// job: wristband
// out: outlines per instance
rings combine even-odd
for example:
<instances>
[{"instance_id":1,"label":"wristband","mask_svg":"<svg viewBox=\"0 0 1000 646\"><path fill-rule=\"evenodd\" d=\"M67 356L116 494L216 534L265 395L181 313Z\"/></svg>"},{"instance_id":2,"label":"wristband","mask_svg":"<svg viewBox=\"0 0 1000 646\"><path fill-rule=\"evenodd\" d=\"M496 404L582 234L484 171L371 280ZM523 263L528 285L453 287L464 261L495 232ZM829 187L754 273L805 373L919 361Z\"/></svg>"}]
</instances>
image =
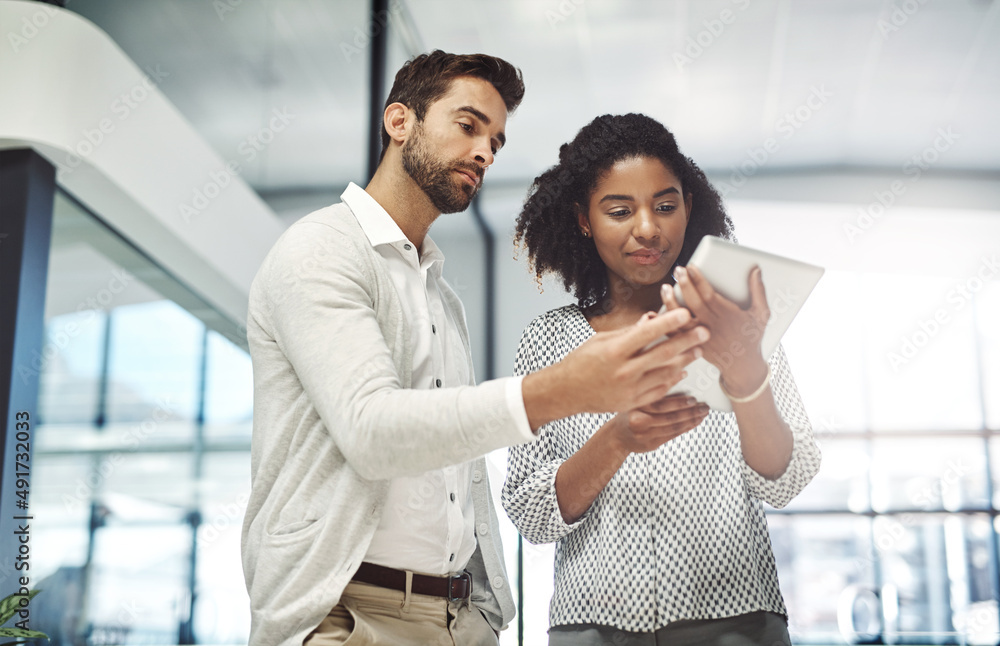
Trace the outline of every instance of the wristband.
<instances>
[{"instance_id":1,"label":"wristband","mask_svg":"<svg viewBox=\"0 0 1000 646\"><path fill-rule=\"evenodd\" d=\"M729 393L724 384L720 375L719 384L724 394L734 403L748 403L758 398L764 391L770 383L772 376L772 372L769 363L767 369L767 374L761 385L752 393L750 395L743 397L736 397Z\"/></svg>"}]
</instances>

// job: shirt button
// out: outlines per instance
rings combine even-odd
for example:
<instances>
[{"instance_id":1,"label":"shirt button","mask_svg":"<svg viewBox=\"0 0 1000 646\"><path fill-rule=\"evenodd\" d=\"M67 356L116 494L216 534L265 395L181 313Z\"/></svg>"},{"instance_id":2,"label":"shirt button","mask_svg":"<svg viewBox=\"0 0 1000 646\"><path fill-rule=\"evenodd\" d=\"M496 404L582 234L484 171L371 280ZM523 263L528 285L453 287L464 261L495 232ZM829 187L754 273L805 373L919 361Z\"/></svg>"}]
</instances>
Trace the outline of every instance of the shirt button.
<instances>
[{"instance_id":1,"label":"shirt button","mask_svg":"<svg viewBox=\"0 0 1000 646\"><path fill-rule=\"evenodd\" d=\"M496 589L502 588L505 584L504 578L501 576L496 576L492 581L492 586Z\"/></svg>"},{"instance_id":2,"label":"shirt button","mask_svg":"<svg viewBox=\"0 0 1000 646\"><path fill-rule=\"evenodd\" d=\"M473 475L473 482L477 483L481 481L482 480L482 476L481 472L477 471L475 471Z\"/></svg>"},{"instance_id":3,"label":"shirt button","mask_svg":"<svg viewBox=\"0 0 1000 646\"><path fill-rule=\"evenodd\" d=\"M456 497L454 493L451 493L450 495L450 499L453 503L456 499Z\"/></svg>"},{"instance_id":4,"label":"shirt button","mask_svg":"<svg viewBox=\"0 0 1000 646\"><path fill-rule=\"evenodd\" d=\"M409 251L412 250L412 246L408 243L403 245L405 250Z\"/></svg>"},{"instance_id":5,"label":"shirt button","mask_svg":"<svg viewBox=\"0 0 1000 646\"><path fill-rule=\"evenodd\" d=\"M442 385L442 381L440 379L436 379L435 383L438 388L439 386L439 389Z\"/></svg>"},{"instance_id":6,"label":"shirt button","mask_svg":"<svg viewBox=\"0 0 1000 646\"><path fill-rule=\"evenodd\" d=\"M480 535L486 535L489 531L489 525L486 523L481 523L478 527L478 531Z\"/></svg>"}]
</instances>

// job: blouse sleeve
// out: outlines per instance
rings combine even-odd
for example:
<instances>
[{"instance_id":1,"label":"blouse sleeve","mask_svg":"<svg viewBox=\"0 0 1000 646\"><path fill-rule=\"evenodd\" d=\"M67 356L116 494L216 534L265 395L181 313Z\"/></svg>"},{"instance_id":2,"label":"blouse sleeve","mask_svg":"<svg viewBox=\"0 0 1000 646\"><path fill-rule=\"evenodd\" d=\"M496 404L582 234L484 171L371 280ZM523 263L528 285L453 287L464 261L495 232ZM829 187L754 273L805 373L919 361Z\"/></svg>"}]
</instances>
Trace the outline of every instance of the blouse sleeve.
<instances>
[{"instance_id":1,"label":"blouse sleeve","mask_svg":"<svg viewBox=\"0 0 1000 646\"><path fill-rule=\"evenodd\" d=\"M791 430L793 437L793 449L789 465L781 476L773 480L763 477L744 462L742 466L744 479L751 495L777 508L785 507L811 480L819 470L821 459L820 450L814 438L811 426L789 368L783 348L779 345L769 360L772 373L771 387L778 411Z\"/></svg>"},{"instance_id":2,"label":"blouse sleeve","mask_svg":"<svg viewBox=\"0 0 1000 646\"><path fill-rule=\"evenodd\" d=\"M573 524L567 524L563 519L556 496L555 479L558 469L565 460L559 457L556 428L557 421L541 427L538 442L510 447L508 451L507 475L501 494L501 503L510 519L525 539L536 544L558 541L584 523L590 514L589 510ZM521 375L540 370L555 361L551 335L547 331L542 316L530 323L522 334L515 361L514 375ZM539 352L539 345L547 350Z\"/></svg>"}]
</instances>

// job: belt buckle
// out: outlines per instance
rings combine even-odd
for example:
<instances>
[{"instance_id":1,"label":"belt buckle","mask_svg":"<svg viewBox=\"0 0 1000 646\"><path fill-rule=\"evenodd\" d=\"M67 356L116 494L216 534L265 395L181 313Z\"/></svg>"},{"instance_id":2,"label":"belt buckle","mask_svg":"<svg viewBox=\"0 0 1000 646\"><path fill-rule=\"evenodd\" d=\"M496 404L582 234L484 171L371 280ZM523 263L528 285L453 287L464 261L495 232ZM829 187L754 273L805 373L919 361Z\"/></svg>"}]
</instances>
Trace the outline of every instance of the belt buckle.
<instances>
[{"instance_id":1,"label":"belt buckle","mask_svg":"<svg viewBox=\"0 0 1000 646\"><path fill-rule=\"evenodd\" d=\"M449 578L448 595L448 602L461 601L471 597L472 589L472 580L470 574L467 572L463 572L462 574L455 576ZM461 581L467 583L467 593L461 596L455 596L455 591L456 583Z\"/></svg>"}]
</instances>

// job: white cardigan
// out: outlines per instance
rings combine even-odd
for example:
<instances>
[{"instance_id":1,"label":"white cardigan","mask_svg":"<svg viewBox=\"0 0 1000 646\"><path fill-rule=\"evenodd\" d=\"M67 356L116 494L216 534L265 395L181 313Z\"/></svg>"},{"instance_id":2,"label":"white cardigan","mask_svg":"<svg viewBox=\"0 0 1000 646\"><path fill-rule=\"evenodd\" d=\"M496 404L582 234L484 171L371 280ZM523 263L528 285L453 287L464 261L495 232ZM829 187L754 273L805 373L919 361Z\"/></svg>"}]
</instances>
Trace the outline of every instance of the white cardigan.
<instances>
[{"instance_id":1,"label":"white cardigan","mask_svg":"<svg viewBox=\"0 0 1000 646\"><path fill-rule=\"evenodd\" d=\"M242 560L252 611L250 646L299 645L339 601L341 593L361 563L380 518L390 479L476 459L472 485L478 547L467 568L474 577L472 600L497 630L513 619L514 611L483 454L523 441L505 397L506 378L473 386L427 390L412 390L408 324L384 261L371 246L349 206L342 203L314 212L290 226L267 255L251 287L247 331L254 373L254 409L251 466L252 489L243 526ZM467 352L469 343L462 304L452 290L443 291L444 304L456 313Z\"/></svg>"}]
</instances>

